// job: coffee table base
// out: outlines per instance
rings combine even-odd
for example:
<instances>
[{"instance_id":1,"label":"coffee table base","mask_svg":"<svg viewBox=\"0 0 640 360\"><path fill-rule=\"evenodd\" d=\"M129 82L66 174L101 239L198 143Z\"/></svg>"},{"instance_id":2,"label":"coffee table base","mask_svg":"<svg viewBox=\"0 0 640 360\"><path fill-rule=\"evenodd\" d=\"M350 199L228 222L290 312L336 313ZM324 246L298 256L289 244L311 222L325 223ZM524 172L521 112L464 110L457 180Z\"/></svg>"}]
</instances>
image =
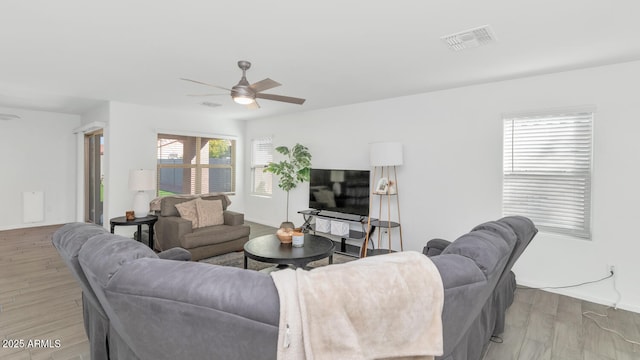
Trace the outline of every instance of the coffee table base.
<instances>
[{"instance_id":1,"label":"coffee table base","mask_svg":"<svg viewBox=\"0 0 640 360\"><path fill-rule=\"evenodd\" d=\"M278 271L286 269L295 269L293 266L284 264L278 264L280 265L270 266L268 267L260 270L258 271L264 273L269 274L272 272Z\"/></svg>"},{"instance_id":2,"label":"coffee table base","mask_svg":"<svg viewBox=\"0 0 640 360\"><path fill-rule=\"evenodd\" d=\"M268 273L285 269L293 269L302 268L306 270L313 269L307 266L308 262L300 266L299 264L279 264L272 266L259 270L261 272ZM248 257L244 254L244 269L248 269ZM328 256L328 265L333 264L333 255Z\"/></svg>"}]
</instances>

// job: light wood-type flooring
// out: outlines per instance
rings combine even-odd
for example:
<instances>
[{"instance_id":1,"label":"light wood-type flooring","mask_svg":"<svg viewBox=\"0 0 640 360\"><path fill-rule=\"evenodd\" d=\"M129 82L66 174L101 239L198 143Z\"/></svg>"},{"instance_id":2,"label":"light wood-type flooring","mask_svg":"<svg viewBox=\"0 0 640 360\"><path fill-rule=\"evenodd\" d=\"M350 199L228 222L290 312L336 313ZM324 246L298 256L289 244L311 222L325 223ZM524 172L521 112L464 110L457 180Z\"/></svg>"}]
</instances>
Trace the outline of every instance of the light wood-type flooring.
<instances>
[{"instance_id":1,"label":"light wood-type flooring","mask_svg":"<svg viewBox=\"0 0 640 360\"><path fill-rule=\"evenodd\" d=\"M25 340L25 346L11 349L0 347L0 359L89 359L89 348L83 325L80 288L51 243L51 236L57 226L0 231L0 338L6 346L5 340ZM485 360L555 359L559 360L590 359L640 359L640 346L627 343L611 333L603 331L591 320L581 314L587 310L609 315L605 318L596 318L602 326L613 328L636 341L640 341L640 314L619 310L539 290L518 289L514 303L508 310L506 331L502 336L503 343L491 343L484 357ZM273 228L252 224L252 237L272 232ZM30 339L32 343L37 340L51 341L50 346L25 348ZM57 339L61 347L54 346Z\"/></svg>"}]
</instances>

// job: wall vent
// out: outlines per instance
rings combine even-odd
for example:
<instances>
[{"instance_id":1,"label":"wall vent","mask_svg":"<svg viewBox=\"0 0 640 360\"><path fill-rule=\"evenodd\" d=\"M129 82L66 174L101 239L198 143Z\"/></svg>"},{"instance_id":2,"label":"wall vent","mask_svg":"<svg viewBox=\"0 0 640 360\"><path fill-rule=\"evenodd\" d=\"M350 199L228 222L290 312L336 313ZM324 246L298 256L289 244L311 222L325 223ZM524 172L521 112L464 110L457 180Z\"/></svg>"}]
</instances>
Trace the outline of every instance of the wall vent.
<instances>
[{"instance_id":1,"label":"wall vent","mask_svg":"<svg viewBox=\"0 0 640 360\"><path fill-rule=\"evenodd\" d=\"M495 42L495 36L492 29L488 24L483 26L440 37L452 50L459 51L464 49L477 47L490 44L490 43Z\"/></svg>"}]
</instances>

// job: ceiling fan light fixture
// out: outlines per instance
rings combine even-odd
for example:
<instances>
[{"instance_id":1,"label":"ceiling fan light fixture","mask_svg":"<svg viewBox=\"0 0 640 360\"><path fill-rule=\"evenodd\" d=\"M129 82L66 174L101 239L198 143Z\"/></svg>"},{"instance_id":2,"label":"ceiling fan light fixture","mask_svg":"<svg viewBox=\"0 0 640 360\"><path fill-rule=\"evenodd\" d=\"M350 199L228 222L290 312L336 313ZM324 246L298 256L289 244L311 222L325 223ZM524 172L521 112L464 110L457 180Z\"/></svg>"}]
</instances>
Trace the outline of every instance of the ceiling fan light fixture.
<instances>
[{"instance_id":1,"label":"ceiling fan light fixture","mask_svg":"<svg viewBox=\"0 0 640 360\"><path fill-rule=\"evenodd\" d=\"M234 102L235 102L242 105L247 105L252 103L256 100L248 96L237 95L233 97Z\"/></svg>"},{"instance_id":2,"label":"ceiling fan light fixture","mask_svg":"<svg viewBox=\"0 0 640 360\"><path fill-rule=\"evenodd\" d=\"M246 86L239 84L232 88L231 96L236 103L243 105L249 105L255 101L255 94Z\"/></svg>"},{"instance_id":3,"label":"ceiling fan light fixture","mask_svg":"<svg viewBox=\"0 0 640 360\"><path fill-rule=\"evenodd\" d=\"M182 80L230 91L230 95L235 103L247 106L250 109L256 109L260 108L256 100L256 98L302 105L305 101L305 99L266 93L262 92L271 89L280 86L281 84L269 78L264 79L255 83L250 84L246 78L246 71L252 66L249 61L242 60L237 62L239 67L242 71L242 77L238 83L230 89L215 85L210 84L195 80L180 78ZM216 95L220 94L207 94L203 96ZM199 96L197 95L188 95L191 96Z\"/></svg>"}]
</instances>

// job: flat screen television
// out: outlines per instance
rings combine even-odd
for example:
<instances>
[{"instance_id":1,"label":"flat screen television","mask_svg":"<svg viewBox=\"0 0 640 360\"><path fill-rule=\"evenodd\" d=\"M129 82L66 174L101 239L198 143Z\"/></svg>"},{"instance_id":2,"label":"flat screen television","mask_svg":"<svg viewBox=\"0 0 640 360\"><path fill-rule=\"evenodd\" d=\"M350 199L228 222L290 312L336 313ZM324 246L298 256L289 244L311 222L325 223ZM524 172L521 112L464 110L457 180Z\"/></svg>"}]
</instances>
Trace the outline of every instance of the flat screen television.
<instances>
[{"instance_id":1,"label":"flat screen television","mask_svg":"<svg viewBox=\"0 0 640 360\"><path fill-rule=\"evenodd\" d=\"M370 172L366 170L317 169L311 169L309 199L309 208L322 211L326 211L364 216L368 216L369 206L370 180Z\"/></svg>"}]
</instances>

